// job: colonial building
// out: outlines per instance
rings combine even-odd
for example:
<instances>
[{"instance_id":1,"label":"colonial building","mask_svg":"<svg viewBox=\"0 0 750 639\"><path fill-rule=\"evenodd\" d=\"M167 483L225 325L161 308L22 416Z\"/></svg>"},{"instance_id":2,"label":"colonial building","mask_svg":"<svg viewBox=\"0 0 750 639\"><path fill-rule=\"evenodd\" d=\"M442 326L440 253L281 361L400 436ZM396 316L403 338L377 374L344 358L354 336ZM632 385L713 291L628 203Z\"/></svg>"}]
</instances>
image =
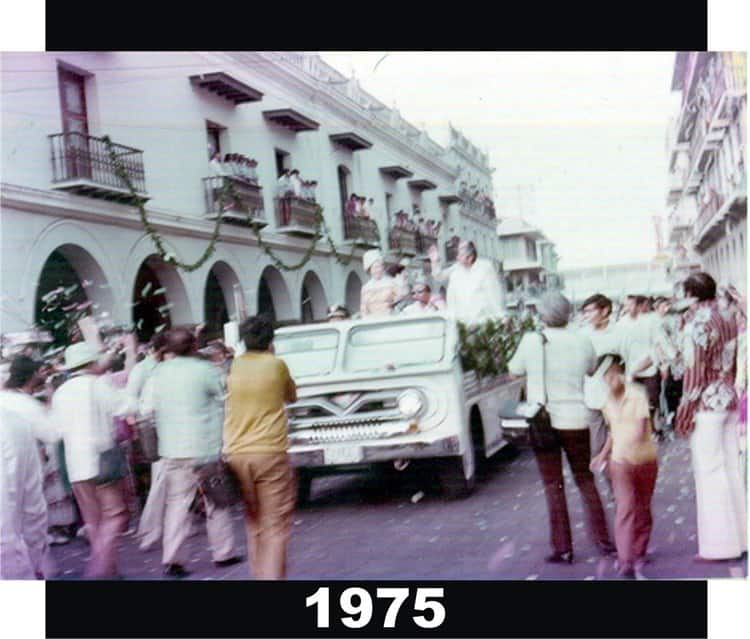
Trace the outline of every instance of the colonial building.
<instances>
[{"instance_id":1,"label":"colonial building","mask_svg":"<svg viewBox=\"0 0 750 639\"><path fill-rule=\"evenodd\" d=\"M667 197L669 236L672 259L670 273L673 280L678 281L692 271L703 269L711 274L720 284L736 286L746 292L746 204L747 188L745 158L747 108L746 103L746 55L742 53L710 52L681 52L676 55L671 90L680 93L679 110L670 124L668 135L669 169L669 189Z\"/></svg>"},{"instance_id":2,"label":"colonial building","mask_svg":"<svg viewBox=\"0 0 750 639\"><path fill-rule=\"evenodd\" d=\"M410 259L415 268L422 269L430 243L444 248L453 235L479 239L482 254L500 261L499 242L488 240L487 228L494 227L494 205L483 198L477 203L459 188L468 174L485 194L492 192L490 163L458 131L446 149L325 62L317 54L284 52L174 53L3 53L2 148L2 332L23 330L38 322L47 293L69 286L74 303L90 303L117 324L135 325L142 340L169 324L206 322L214 332L229 318L266 311L282 322L322 320L329 304L342 303L356 311L365 279L360 257L367 248L380 247L392 262ZM370 217L348 214L352 194L365 198ZM295 170L299 173L288 182L284 172Z\"/></svg>"},{"instance_id":3,"label":"colonial building","mask_svg":"<svg viewBox=\"0 0 750 639\"><path fill-rule=\"evenodd\" d=\"M501 251L504 257L503 264L504 283L507 293L507 306L517 308L534 307L538 304L540 295L549 290L558 290L562 284L557 271L559 257L556 252L554 243L547 239L542 230L520 217L505 218L497 225L497 232L501 245Z\"/></svg>"}]
</instances>

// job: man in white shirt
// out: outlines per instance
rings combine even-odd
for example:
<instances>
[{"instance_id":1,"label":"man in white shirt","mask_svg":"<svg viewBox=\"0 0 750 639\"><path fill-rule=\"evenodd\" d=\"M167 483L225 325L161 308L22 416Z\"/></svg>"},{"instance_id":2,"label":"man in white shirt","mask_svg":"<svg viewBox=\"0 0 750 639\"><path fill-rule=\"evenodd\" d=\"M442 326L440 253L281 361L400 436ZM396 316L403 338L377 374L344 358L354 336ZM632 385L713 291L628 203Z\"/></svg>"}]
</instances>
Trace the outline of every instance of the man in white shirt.
<instances>
[{"instance_id":1,"label":"man in white shirt","mask_svg":"<svg viewBox=\"0 0 750 639\"><path fill-rule=\"evenodd\" d=\"M413 288L412 295L414 302L402 310L403 315L411 316L422 315L437 312L438 308L430 302L431 294L431 289L429 285L423 282L416 282Z\"/></svg>"},{"instance_id":2,"label":"man in white shirt","mask_svg":"<svg viewBox=\"0 0 750 639\"><path fill-rule=\"evenodd\" d=\"M44 578L47 549L48 510L43 491L43 471L38 447L35 437L45 438L50 431L46 413L41 403L26 392L38 372L40 364L22 355L11 364L8 384L12 387L0 392L0 579L27 579Z\"/></svg>"},{"instance_id":3,"label":"man in white shirt","mask_svg":"<svg viewBox=\"0 0 750 639\"><path fill-rule=\"evenodd\" d=\"M490 261L478 257L474 243L470 241L461 241L458 248L457 263L448 269L441 270L438 247L433 244L429 250L433 277L437 280L447 280L447 312L458 320L467 324L476 324L489 319L497 319L506 316L504 297L498 274Z\"/></svg>"},{"instance_id":4,"label":"man in white shirt","mask_svg":"<svg viewBox=\"0 0 750 639\"><path fill-rule=\"evenodd\" d=\"M582 313L586 325L580 329L580 333L588 337L592 344L597 358L610 353L617 353L619 346L619 335L616 325L611 321L612 301L607 297L601 294L595 294L585 299L581 306ZM592 459L600 452L605 445L608 433L606 423L601 410L605 403L608 395L608 389L602 377L587 375L584 379L584 397L586 405L590 410L588 423L590 432L591 454ZM609 481L609 476L605 473L605 478Z\"/></svg>"},{"instance_id":5,"label":"man in white shirt","mask_svg":"<svg viewBox=\"0 0 750 639\"><path fill-rule=\"evenodd\" d=\"M661 383L661 379L656 352L656 345L660 337L659 333L663 330L662 325L662 318L657 314L651 312L649 300L644 296L635 296L635 310L630 313L631 318L635 314L634 320L623 325L618 324L619 330L619 348L617 352L624 358L626 369L626 375L635 382L643 385L648 393L651 412L653 416L658 408Z\"/></svg>"},{"instance_id":6,"label":"man in white shirt","mask_svg":"<svg viewBox=\"0 0 750 639\"><path fill-rule=\"evenodd\" d=\"M117 577L117 554L119 538L127 527L129 516L120 480L99 484L100 466L100 454L115 447L114 416L135 413L138 404L126 390L114 387L102 374L102 367L97 364L99 354L89 343L81 342L69 346L65 352L65 366L71 374L70 378L59 387L52 398L51 417L65 444L65 459L69 478L84 521L91 546L91 555L84 575L90 578Z\"/></svg>"}]
</instances>

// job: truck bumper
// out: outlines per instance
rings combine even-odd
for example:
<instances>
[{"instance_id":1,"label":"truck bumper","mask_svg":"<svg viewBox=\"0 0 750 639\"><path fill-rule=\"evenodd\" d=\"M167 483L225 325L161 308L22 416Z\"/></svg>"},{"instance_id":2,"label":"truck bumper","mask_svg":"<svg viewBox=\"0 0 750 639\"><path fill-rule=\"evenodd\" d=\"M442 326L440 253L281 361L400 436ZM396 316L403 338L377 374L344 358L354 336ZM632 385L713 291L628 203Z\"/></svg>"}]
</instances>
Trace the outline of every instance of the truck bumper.
<instances>
[{"instance_id":1,"label":"truck bumper","mask_svg":"<svg viewBox=\"0 0 750 639\"><path fill-rule=\"evenodd\" d=\"M430 441L402 443L362 444L364 445L348 444L344 445L338 444L310 447L306 447L302 450L290 449L289 454L292 464L296 467L316 467L320 468L336 466L350 466L363 465L400 459L411 459L454 456L460 454L460 444L458 436L451 436Z\"/></svg>"}]
</instances>

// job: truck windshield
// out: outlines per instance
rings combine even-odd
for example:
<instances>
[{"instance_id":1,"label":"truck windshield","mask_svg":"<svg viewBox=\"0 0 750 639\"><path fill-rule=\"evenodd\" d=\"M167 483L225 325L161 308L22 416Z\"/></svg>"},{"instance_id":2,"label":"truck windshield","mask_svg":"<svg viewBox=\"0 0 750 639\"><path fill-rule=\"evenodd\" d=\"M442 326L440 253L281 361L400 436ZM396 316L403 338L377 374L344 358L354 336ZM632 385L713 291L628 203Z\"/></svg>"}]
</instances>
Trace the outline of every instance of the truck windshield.
<instances>
[{"instance_id":1,"label":"truck windshield","mask_svg":"<svg viewBox=\"0 0 750 639\"><path fill-rule=\"evenodd\" d=\"M437 363L443 359L445 352L445 336L446 330L445 321L439 318L421 320L402 323L355 327L350 331L344 361L344 370L351 372L356 372L385 369L391 365L396 368Z\"/></svg>"},{"instance_id":2,"label":"truck windshield","mask_svg":"<svg viewBox=\"0 0 750 639\"><path fill-rule=\"evenodd\" d=\"M297 333L291 335L278 335L274 340L275 354L285 361L293 378L324 375L329 374L333 369L335 363L339 337L339 332L334 330Z\"/></svg>"}]
</instances>

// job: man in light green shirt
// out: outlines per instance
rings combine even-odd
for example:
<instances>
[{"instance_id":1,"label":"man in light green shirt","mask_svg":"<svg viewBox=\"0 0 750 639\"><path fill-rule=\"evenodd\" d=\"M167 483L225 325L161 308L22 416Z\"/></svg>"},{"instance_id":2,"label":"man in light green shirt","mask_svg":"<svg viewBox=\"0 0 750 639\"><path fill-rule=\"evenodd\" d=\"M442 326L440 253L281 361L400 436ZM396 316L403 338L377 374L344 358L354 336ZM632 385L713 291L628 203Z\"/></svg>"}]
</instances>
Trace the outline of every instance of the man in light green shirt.
<instances>
[{"instance_id":1,"label":"man in light green shirt","mask_svg":"<svg viewBox=\"0 0 750 639\"><path fill-rule=\"evenodd\" d=\"M175 356L159 364L153 371L152 400L159 440L159 453L163 459L166 488L166 507L164 516L163 561L166 576L181 578L190 575L183 565L188 560L186 543L191 531L191 518L189 508L198 490L197 466L219 458L222 445L222 402L224 393L219 373L212 364L195 356L196 344L194 335L186 329L172 329L167 335L165 353ZM241 558L234 555L234 535L230 510L217 507L203 495L208 538L216 566L227 566L240 562Z\"/></svg>"}]
</instances>

